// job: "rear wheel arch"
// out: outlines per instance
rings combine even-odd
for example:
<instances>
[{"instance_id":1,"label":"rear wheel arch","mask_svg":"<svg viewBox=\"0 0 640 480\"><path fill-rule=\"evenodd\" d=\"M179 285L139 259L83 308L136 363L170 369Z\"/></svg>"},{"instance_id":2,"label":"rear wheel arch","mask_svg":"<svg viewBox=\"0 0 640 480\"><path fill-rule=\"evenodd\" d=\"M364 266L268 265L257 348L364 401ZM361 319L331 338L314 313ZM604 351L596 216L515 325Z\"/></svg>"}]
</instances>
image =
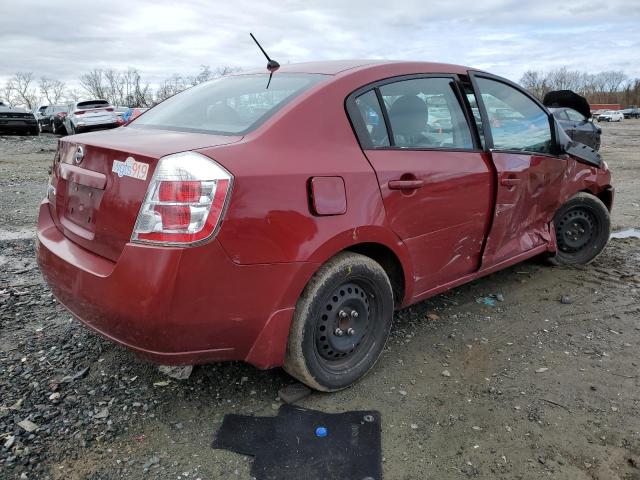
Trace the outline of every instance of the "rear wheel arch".
<instances>
[{"instance_id":1,"label":"rear wheel arch","mask_svg":"<svg viewBox=\"0 0 640 480\"><path fill-rule=\"evenodd\" d=\"M397 307L403 303L405 298L406 286L405 271L401 261L394 251L382 243L369 242L352 245L343 250L360 254L370 258L380 265L386 273L391 283L394 295L394 301Z\"/></svg>"},{"instance_id":2,"label":"rear wheel arch","mask_svg":"<svg viewBox=\"0 0 640 480\"><path fill-rule=\"evenodd\" d=\"M394 302L396 307L405 306L413 294L413 270L410 255L405 245L392 230L382 225L370 225L347 230L335 235L316 248L312 254L308 256L307 261L322 265L338 254L344 251L359 253L372 259L382 266L391 281L394 292ZM311 279L307 278L305 284Z\"/></svg>"}]
</instances>

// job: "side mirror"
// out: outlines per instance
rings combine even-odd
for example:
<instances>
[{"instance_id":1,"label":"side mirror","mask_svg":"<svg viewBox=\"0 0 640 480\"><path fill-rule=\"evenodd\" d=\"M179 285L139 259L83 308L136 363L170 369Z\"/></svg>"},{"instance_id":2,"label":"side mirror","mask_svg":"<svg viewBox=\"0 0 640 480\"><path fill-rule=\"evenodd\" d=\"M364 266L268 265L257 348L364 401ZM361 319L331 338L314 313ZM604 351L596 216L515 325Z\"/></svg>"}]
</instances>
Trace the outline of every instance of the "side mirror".
<instances>
[{"instance_id":1,"label":"side mirror","mask_svg":"<svg viewBox=\"0 0 640 480\"><path fill-rule=\"evenodd\" d=\"M571 139L557 121L552 117L555 130L556 148L556 155L567 154L577 160L590 165L600 166L602 162L601 156L598 152L586 145L575 141Z\"/></svg>"}]
</instances>

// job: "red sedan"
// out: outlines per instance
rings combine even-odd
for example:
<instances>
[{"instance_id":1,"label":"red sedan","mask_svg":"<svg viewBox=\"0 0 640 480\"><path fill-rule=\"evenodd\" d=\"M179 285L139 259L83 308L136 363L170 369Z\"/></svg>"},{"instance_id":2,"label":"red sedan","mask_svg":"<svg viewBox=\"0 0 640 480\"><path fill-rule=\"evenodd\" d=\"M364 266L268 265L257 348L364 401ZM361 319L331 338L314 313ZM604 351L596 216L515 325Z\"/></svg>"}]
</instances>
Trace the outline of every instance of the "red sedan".
<instances>
[{"instance_id":1,"label":"red sedan","mask_svg":"<svg viewBox=\"0 0 640 480\"><path fill-rule=\"evenodd\" d=\"M59 142L47 196L39 208L37 261L57 299L88 327L154 361L165 364L191 364L240 359L262 368L279 366L315 389L330 391L346 387L366 374L378 359L390 331L394 311L534 256L545 255L558 264L584 264L594 259L607 244L613 192L609 170L596 152L570 140L539 101L508 80L460 66L413 62L336 62L285 65L272 74L261 72L232 75L194 87L163 102L123 128L66 137Z\"/></svg>"}]
</instances>

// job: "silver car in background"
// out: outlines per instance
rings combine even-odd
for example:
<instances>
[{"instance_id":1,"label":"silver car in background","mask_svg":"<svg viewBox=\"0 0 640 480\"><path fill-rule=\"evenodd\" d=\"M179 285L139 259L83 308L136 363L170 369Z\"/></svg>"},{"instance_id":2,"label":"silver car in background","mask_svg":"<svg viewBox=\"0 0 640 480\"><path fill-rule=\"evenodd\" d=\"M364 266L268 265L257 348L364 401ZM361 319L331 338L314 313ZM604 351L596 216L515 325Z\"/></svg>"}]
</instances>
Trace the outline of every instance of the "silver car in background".
<instances>
[{"instance_id":1,"label":"silver car in background","mask_svg":"<svg viewBox=\"0 0 640 480\"><path fill-rule=\"evenodd\" d=\"M114 128L118 126L117 117L112 106L105 100L90 100L88 101L83 101L70 104L64 121L64 125L68 134L74 134L94 130Z\"/></svg>"}]
</instances>

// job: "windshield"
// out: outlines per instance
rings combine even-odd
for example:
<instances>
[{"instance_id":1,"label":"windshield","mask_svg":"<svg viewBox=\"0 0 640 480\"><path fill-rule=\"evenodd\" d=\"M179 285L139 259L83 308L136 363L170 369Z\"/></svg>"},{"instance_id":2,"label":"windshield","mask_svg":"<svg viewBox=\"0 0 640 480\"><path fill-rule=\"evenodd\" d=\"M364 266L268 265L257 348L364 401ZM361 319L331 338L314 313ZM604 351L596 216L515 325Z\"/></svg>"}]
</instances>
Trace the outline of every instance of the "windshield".
<instances>
[{"instance_id":1,"label":"windshield","mask_svg":"<svg viewBox=\"0 0 640 480\"><path fill-rule=\"evenodd\" d=\"M274 73L268 88L269 74L238 75L225 77L193 87L166 100L148 111L132 123L129 128L150 128L232 135L243 134L253 130L286 104L326 76L317 74L300 74Z\"/></svg>"}]
</instances>

